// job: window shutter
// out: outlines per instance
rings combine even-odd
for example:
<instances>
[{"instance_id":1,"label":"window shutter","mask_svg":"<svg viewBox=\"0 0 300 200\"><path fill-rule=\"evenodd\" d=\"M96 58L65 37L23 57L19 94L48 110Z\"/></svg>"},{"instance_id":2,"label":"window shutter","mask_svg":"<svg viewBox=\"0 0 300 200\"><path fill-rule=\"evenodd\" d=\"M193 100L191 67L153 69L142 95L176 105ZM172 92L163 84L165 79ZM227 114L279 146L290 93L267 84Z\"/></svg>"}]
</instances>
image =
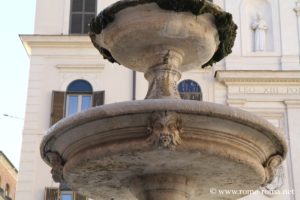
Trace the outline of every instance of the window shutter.
<instances>
[{"instance_id":1,"label":"window shutter","mask_svg":"<svg viewBox=\"0 0 300 200\"><path fill-rule=\"evenodd\" d=\"M65 97L65 92L57 91L53 91L52 94L52 102L51 115L51 119L50 124L52 125L57 122L64 117Z\"/></svg>"},{"instance_id":2,"label":"window shutter","mask_svg":"<svg viewBox=\"0 0 300 200\"><path fill-rule=\"evenodd\" d=\"M45 188L45 200L59 200L59 192L58 188Z\"/></svg>"},{"instance_id":3,"label":"window shutter","mask_svg":"<svg viewBox=\"0 0 300 200\"><path fill-rule=\"evenodd\" d=\"M105 91L96 91L98 92L94 92L93 95L93 107L103 105L105 101Z\"/></svg>"},{"instance_id":4,"label":"window shutter","mask_svg":"<svg viewBox=\"0 0 300 200\"><path fill-rule=\"evenodd\" d=\"M77 193L75 195L75 200L86 200L88 199L84 196Z\"/></svg>"}]
</instances>

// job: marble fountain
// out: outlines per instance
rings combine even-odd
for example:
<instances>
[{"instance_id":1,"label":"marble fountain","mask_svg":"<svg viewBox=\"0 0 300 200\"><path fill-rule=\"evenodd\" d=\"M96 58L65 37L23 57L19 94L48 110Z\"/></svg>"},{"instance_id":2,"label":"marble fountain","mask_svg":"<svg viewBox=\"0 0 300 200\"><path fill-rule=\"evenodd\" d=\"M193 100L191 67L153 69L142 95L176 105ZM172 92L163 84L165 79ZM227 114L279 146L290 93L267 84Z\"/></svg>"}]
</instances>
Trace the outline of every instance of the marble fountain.
<instances>
[{"instance_id":1,"label":"marble fountain","mask_svg":"<svg viewBox=\"0 0 300 200\"><path fill-rule=\"evenodd\" d=\"M211 192L211 188L239 190L255 190L271 182L276 173L276 169L286 157L287 145L282 133L265 120L255 115L242 110L218 104L181 99L177 90L177 82L181 77L181 73L197 67L207 67L219 61L229 54L234 43L237 28L230 15L212 3L205 0L123 0L115 3L101 12L90 24L90 36L92 42L104 58L145 74L149 87L145 100L133 101L105 105L94 108L63 119L51 127L41 143L41 157L52 168L51 173L56 182L67 184L71 189L96 200L186 200L239 199L247 194L222 195Z\"/></svg>"}]
</instances>

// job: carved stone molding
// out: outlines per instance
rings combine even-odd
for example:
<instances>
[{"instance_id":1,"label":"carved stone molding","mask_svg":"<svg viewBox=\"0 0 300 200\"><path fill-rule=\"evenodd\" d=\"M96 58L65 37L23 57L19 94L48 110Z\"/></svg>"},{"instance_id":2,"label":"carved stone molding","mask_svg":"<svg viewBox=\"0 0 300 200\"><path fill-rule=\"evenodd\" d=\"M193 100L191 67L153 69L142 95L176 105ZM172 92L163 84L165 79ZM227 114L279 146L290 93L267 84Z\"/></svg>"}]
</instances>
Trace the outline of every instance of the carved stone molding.
<instances>
[{"instance_id":1,"label":"carved stone molding","mask_svg":"<svg viewBox=\"0 0 300 200\"><path fill-rule=\"evenodd\" d=\"M266 186L261 188L261 189L266 190L271 192L267 193L269 192L263 192L264 195L270 197L271 197L277 193L274 191L281 189L283 187L285 179L284 168L281 164L277 169L276 174L276 175L271 183L267 184Z\"/></svg>"},{"instance_id":2,"label":"carved stone molding","mask_svg":"<svg viewBox=\"0 0 300 200\"><path fill-rule=\"evenodd\" d=\"M104 69L104 64L57 64L56 67L60 72L64 72L65 73L69 72L70 73L101 73Z\"/></svg>"},{"instance_id":3,"label":"carved stone molding","mask_svg":"<svg viewBox=\"0 0 300 200\"><path fill-rule=\"evenodd\" d=\"M216 72L216 80L224 84L227 88L227 100L229 105L234 104L243 106L241 99L246 102L255 100L256 101L264 101L283 102L288 99L295 100L300 100L300 75L299 71L247 71L243 70L239 71L223 71L221 70Z\"/></svg>"},{"instance_id":4,"label":"carved stone molding","mask_svg":"<svg viewBox=\"0 0 300 200\"><path fill-rule=\"evenodd\" d=\"M182 123L181 118L179 114L175 112L166 111L164 112L154 112L151 116L148 123L148 132L149 136L147 140L147 141L156 146L163 148L175 149L175 145L176 146L181 143L181 136L180 136L183 132L182 127Z\"/></svg>"},{"instance_id":5,"label":"carved stone molding","mask_svg":"<svg viewBox=\"0 0 300 200\"><path fill-rule=\"evenodd\" d=\"M53 180L56 182L64 182L63 173L63 164L64 164L63 160L60 155L56 152L48 152L47 154L46 152L46 157L50 164L51 164L52 168L51 172Z\"/></svg>"},{"instance_id":6,"label":"carved stone molding","mask_svg":"<svg viewBox=\"0 0 300 200\"><path fill-rule=\"evenodd\" d=\"M264 82L269 83L273 82L276 84L281 83L279 82L286 83L299 83L300 85L300 74L299 70L281 71L275 71L253 70L230 70L222 71L224 70L220 70L216 72L215 76L218 81L221 82L225 83L226 85L239 82L242 83L246 82L253 83L253 82L262 83Z\"/></svg>"},{"instance_id":7,"label":"carved stone molding","mask_svg":"<svg viewBox=\"0 0 300 200\"><path fill-rule=\"evenodd\" d=\"M273 155L275 156L272 156L266 161L265 166L266 180L263 186L265 186L273 181L276 175L277 170L280 165L281 164L283 159L282 156L278 155Z\"/></svg>"},{"instance_id":8,"label":"carved stone molding","mask_svg":"<svg viewBox=\"0 0 300 200\"><path fill-rule=\"evenodd\" d=\"M80 49L87 48L85 49L90 49L94 48L90 41L90 38L86 36L64 35L20 35L23 44L28 55L34 55L36 54L48 56L58 55L62 56L63 55L69 54L69 51L63 50L65 51L59 51L67 48ZM33 49L38 48L52 48L55 47L58 49L49 55L49 51L38 51L34 52ZM60 54L59 54L58 51L61 52L65 52Z\"/></svg>"},{"instance_id":9,"label":"carved stone molding","mask_svg":"<svg viewBox=\"0 0 300 200\"><path fill-rule=\"evenodd\" d=\"M229 106L236 107L241 107L245 105L246 102L247 104L247 100L245 99L230 99L226 100L226 101Z\"/></svg>"},{"instance_id":10,"label":"carved stone molding","mask_svg":"<svg viewBox=\"0 0 300 200\"><path fill-rule=\"evenodd\" d=\"M300 108L300 100L285 100L284 102L288 108Z\"/></svg>"}]
</instances>

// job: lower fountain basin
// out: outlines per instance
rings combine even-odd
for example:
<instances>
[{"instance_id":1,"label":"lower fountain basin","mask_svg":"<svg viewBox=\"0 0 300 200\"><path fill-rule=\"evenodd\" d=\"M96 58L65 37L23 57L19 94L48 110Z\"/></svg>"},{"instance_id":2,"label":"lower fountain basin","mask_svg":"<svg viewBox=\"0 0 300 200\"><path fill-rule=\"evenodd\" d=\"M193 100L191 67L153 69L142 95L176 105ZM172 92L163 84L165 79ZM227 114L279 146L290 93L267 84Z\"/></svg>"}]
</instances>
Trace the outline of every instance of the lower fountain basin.
<instances>
[{"instance_id":1,"label":"lower fountain basin","mask_svg":"<svg viewBox=\"0 0 300 200\"><path fill-rule=\"evenodd\" d=\"M275 174L275 170L286 156L287 146L282 133L265 120L253 114L237 109L217 104L186 100L153 99L130 102L126 102L100 106L64 119L50 128L41 145L41 156L51 166L54 180L67 183L70 188L95 199L133 200L138 199L152 200L157 199L166 199L164 195L168 196L168 199L180 200L219 199L237 199L248 194L244 193L221 195L217 190L255 190L271 181Z\"/></svg>"}]
</instances>

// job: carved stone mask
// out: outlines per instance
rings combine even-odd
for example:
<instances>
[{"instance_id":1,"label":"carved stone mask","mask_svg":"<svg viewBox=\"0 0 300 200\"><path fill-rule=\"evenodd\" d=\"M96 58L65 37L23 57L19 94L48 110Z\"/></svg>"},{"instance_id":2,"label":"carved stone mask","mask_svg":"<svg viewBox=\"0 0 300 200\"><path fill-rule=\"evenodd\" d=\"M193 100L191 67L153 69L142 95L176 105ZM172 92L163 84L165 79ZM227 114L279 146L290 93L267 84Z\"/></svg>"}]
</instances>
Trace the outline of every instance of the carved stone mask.
<instances>
[{"instance_id":1,"label":"carved stone mask","mask_svg":"<svg viewBox=\"0 0 300 200\"><path fill-rule=\"evenodd\" d=\"M156 112L152 114L149 120L148 128L148 132L150 135L148 139L148 141L157 146L165 148L173 149L177 145L181 143L181 140L180 135L182 132L182 125L180 117L176 112L172 112L166 111L164 112Z\"/></svg>"}]
</instances>

